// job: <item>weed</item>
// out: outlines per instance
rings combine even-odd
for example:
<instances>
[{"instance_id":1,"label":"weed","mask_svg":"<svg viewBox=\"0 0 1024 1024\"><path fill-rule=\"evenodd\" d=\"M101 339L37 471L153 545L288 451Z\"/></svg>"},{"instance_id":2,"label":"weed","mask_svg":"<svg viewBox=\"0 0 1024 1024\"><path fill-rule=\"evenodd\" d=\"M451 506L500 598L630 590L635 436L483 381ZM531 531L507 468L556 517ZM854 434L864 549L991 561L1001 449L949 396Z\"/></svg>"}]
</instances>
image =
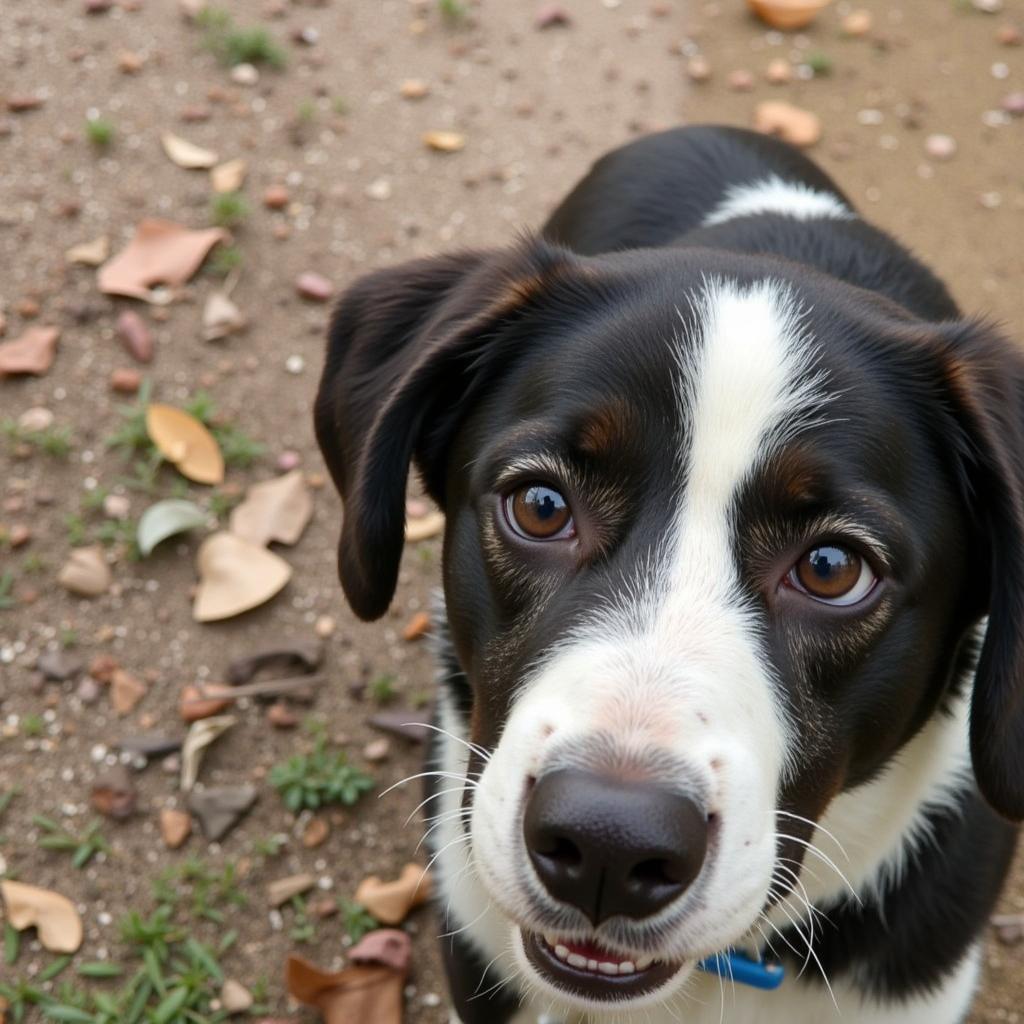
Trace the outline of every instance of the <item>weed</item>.
<instances>
[{"instance_id":1,"label":"weed","mask_svg":"<svg viewBox=\"0 0 1024 1024\"><path fill-rule=\"evenodd\" d=\"M230 863L217 870L197 857L190 857L180 865L168 869L158 875L153 884L153 894L156 901L170 912L189 899L189 911L194 918L223 923L225 917L223 909L233 907L240 908L247 905L247 898L241 891L235 865Z\"/></svg>"},{"instance_id":2,"label":"weed","mask_svg":"<svg viewBox=\"0 0 1024 1024\"><path fill-rule=\"evenodd\" d=\"M253 840L251 844L253 855L265 860L276 858L281 854L287 843L287 837L283 834L277 834Z\"/></svg>"},{"instance_id":3,"label":"weed","mask_svg":"<svg viewBox=\"0 0 1024 1024\"><path fill-rule=\"evenodd\" d=\"M397 694L394 675L389 674L384 674L372 680L369 686L369 691L372 698L379 704L386 704L391 702Z\"/></svg>"},{"instance_id":4,"label":"weed","mask_svg":"<svg viewBox=\"0 0 1024 1024\"><path fill-rule=\"evenodd\" d=\"M98 854L109 854L112 850L100 831L99 822L94 822L80 835L75 835L50 818L36 814L32 819L33 824L45 833L37 842L40 847L47 850L71 853L73 866L78 869L82 869Z\"/></svg>"},{"instance_id":5,"label":"weed","mask_svg":"<svg viewBox=\"0 0 1024 1024\"><path fill-rule=\"evenodd\" d=\"M154 451L146 425L146 410L151 401L152 383L146 379L140 387L136 400L133 404L120 406L117 410L123 421L117 431L106 439L107 448L119 448L127 454Z\"/></svg>"},{"instance_id":6,"label":"weed","mask_svg":"<svg viewBox=\"0 0 1024 1024\"><path fill-rule=\"evenodd\" d=\"M287 808L296 813L304 809L315 809L325 804L336 803L351 805L357 802L361 796L373 788L373 779L358 768L349 764L345 753L339 750L328 751L322 735L310 754L295 754L287 760L274 766L268 777L269 781L280 793Z\"/></svg>"},{"instance_id":7,"label":"weed","mask_svg":"<svg viewBox=\"0 0 1024 1024\"><path fill-rule=\"evenodd\" d=\"M61 646L65 650L74 648L79 644L79 636L77 631L72 627L61 625L58 631L58 639Z\"/></svg>"},{"instance_id":8,"label":"weed","mask_svg":"<svg viewBox=\"0 0 1024 1024\"><path fill-rule=\"evenodd\" d=\"M468 8L462 0L438 0L438 8L444 21L450 25L458 25L462 23L468 15Z\"/></svg>"},{"instance_id":9,"label":"weed","mask_svg":"<svg viewBox=\"0 0 1024 1024\"><path fill-rule=\"evenodd\" d=\"M343 900L340 906L344 930L353 944L357 942L368 933L381 927L380 923L361 905L353 901Z\"/></svg>"},{"instance_id":10,"label":"weed","mask_svg":"<svg viewBox=\"0 0 1024 1024\"><path fill-rule=\"evenodd\" d=\"M305 901L301 895L295 897L289 902L294 911L294 918L289 937L296 943L309 943L314 941L316 937L316 926L315 922L308 913Z\"/></svg>"},{"instance_id":11,"label":"weed","mask_svg":"<svg viewBox=\"0 0 1024 1024\"><path fill-rule=\"evenodd\" d=\"M299 121L310 123L316 119L318 110L315 101L307 98L301 101L297 108L296 115Z\"/></svg>"},{"instance_id":12,"label":"weed","mask_svg":"<svg viewBox=\"0 0 1024 1024\"><path fill-rule=\"evenodd\" d=\"M242 501L242 494L230 491L218 491L211 494L208 500L209 513L219 520L226 518L234 507Z\"/></svg>"},{"instance_id":13,"label":"weed","mask_svg":"<svg viewBox=\"0 0 1024 1024\"><path fill-rule=\"evenodd\" d=\"M344 116L350 113L350 106L348 102L344 97L336 96L331 100L331 110L337 115Z\"/></svg>"},{"instance_id":14,"label":"weed","mask_svg":"<svg viewBox=\"0 0 1024 1024\"><path fill-rule=\"evenodd\" d=\"M89 143L97 149L106 149L113 143L116 133L115 126L110 120L100 117L88 118L85 125L85 134Z\"/></svg>"},{"instance_id":15,"label":"weed","mask_svg":"<svg viewBox=\"0 0 1024 1024\"><path fill-rule=\"evenodd\" d=\"M215 224L222 227L235 227L241 224L247 217L249 213L249 206L243 194L238 190L215 194L211 200L211 216Z\"/></svg>"},{"instance_id":16,"label":"weed","mask_svg":"<svg viewBox=\"0 0 1024 1024\"><path fill-rule=\"evenodd\" d=\"M204 263L204 268L214 275L220 277L226 277L241 266L244 261L244 253L238 245L221 245L216 247L211 255Z\"/></svg>"},{"instance_id":17,"label":"weed","mask_svg":"<svg viewBox=\"0 0 1024 1024\"><path fill-rule=\"evenodd\" d=\"M45 728L45 720L39 715L34 713L24 714L20 720L20 730L22 735L27 738L37 738L43 735Z\"/></svg>"},{"instance_id":18,"label":"weed","mask_svg":"<svg viewBox=\"0 0 1024 1024\"><path fill-rule=\"evenodd\" d=\"M805 62L812 72L815 77L824 77L830 75L833 70L833 59L824 53L819 51L807 53Z\"/></svg>"},{"instance_id":19,"label":"weed","mask_svg":"<svg viewBox=\"0 0 1024 1024\"><path fill-rule=\"evenodd\" d=\"M15 580L14 573L10 570L6 570L0 577L0 610L6 610L15 606L17 602L12 592Z\"/></svg>"},{"instance_id":20,"label":"weed","mask_svg":"<svg viewBox=\"0 0 1024 1024\"><path fill-rule=\"evenodd\" d=\"M0 431L15 444L29 445L46 454L56 458L66 458L72 447L72 433L66 426L51 426L41 430L25 430L15 420L5 419L0 425Z\"/></svg>"},{"instance_id":21,"label":"weed","mask_svg":"<svg viewBox=\"0 0 1024 1024\"><path fill-rule=\"evenodd\" d=\"M262 64L277 68L283 68L287 62L287 54L271 34L261 27L238 27L228 12L218 8L208 8L202 12L197 20L204 33L204 45L223 65L232 66L243 63Z\"/></svg>"},{"instance_id":22,"label":"weed","mask_svg":"<svg viewBox=\"0 0 1024 1024\"><path fill-rule=\"evenodd\" d=\"M46 570L47 564L44 558L38 552L33 552L26 555L23 559L21 565L23 571L27 574L38 574Z\"/></svg>"}]
</instances>

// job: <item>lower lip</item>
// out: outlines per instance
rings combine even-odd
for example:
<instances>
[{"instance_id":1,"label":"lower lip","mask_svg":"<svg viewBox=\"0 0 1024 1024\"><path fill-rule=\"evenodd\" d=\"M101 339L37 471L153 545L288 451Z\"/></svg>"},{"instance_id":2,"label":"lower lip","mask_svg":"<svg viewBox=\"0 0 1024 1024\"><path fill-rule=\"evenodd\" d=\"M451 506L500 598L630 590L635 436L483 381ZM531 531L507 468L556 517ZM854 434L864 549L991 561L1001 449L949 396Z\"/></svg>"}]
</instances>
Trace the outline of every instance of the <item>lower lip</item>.
<instances>
[{"instance_id":1,"label":"lower lip","mask_svg":"<svg viewBox=\"0 0 1024 1024\"><path fill-rule=\"evenodd\" d=\"M521 935L526 957L541 976L557 988L575 997L595 1002L606 1001L619 1002L639 998L657 990L678 973L682 965L655 961L648 966L625 974L613 974L574 966L559 957L540 935L523 931Z\"/></svg>"}]
</instances>

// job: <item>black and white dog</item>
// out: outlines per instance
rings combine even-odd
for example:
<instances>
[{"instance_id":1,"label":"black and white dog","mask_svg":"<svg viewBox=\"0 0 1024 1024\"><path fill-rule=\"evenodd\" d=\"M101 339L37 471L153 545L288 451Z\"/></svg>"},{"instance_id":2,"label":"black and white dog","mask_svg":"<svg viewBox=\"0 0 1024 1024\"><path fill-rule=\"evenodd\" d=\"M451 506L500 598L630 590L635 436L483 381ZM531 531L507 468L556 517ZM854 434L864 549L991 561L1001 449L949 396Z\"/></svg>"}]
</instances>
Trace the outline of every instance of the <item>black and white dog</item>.
<instances>
[{"instance_id":1,"label":"black and white dog","mask_svg":"<svg viewBox=\"0 0 1024 1024\"><path fill-rule=\"evenodd\" d=\"M602 158L536 237L505 251L458 253L379 271L357 281L338 305L315 414L318 440L345 504L338 568L349 603L364 620L383 615L393 597L403 545L405 488L411 462L445 513L443 685L434 758L435 865L450 932L443 942L457 1021L492 1024L553 1014L559 1019L694 1024L720 1022L952 1024L965 1018L979 974L979 937L1009 867L1024 796L1024 360L990 325L962 318L944 285L900 245L862 220L834 182L796 151L759 135L722 127L689 127L641 139ZM779 960L787 976L772 993L729 978L730 969L776 978Z\"/></svg>"}]
</instances>

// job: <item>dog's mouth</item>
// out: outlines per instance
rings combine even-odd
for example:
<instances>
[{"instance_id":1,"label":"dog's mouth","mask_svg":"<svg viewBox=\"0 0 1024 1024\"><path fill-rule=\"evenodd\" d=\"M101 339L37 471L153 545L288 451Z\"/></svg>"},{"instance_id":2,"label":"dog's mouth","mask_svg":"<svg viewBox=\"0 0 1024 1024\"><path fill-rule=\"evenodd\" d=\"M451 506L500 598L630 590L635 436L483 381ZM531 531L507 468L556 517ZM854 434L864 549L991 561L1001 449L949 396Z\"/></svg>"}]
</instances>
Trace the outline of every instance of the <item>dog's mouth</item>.
<instances>
[{"instance_id":1,"label":"dog's mouth","mask_svg":"<svg viewBox=\"0 0 1024 1024\"><path fill-rule=\"evenodd\" d=\"M570 995L590 1001L624 1001L647 995L665 984L682 969L683 964L661 961L648 957L630 958L603 948L597 942L561 939L556 936L522 931L523 948L530 963L547 982Z\"/></svg>"}]
</instances>

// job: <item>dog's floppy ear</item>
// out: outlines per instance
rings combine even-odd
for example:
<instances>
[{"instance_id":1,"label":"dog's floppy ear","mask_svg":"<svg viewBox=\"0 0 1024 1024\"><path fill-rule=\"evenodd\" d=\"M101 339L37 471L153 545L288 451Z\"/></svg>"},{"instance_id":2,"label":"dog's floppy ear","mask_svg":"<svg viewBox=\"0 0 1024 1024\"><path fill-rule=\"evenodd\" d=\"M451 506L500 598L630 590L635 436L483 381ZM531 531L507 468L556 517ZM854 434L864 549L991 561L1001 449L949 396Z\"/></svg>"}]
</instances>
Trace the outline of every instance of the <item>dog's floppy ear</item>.
<instances>
[{"instance_id":1,"label":"dog's floppy ear","mask_svg":"<svg viewBox=\"0 0 1024 1024\"><path fill-rule=\"evenodd\" d=\"M982 793L993 808L1008 819L1024 821L1024 357L1016 346L989 325L970 321L941 325L939 360L946 394L960 434L952 442L973 527L970 553L974 582L987 602L988 623L976 671L970 714L970 746L975 777Z\"/></svg>"},{"instance_id":2,"label":"dog's floppy ear","mask_svg":"<svg viewBox=\"0 0 1024 1024\"><path fill-rule=\"evenodd\" d=\"M529 241L504 252L471 252L414 261L362 277L340 299L330 328L329 345L314 412L316 436L345 508L338 554L339 575L348 601L358 616L369 621L386 612L394 593L404 539L406 481L413 458L432 497L444 507L445 450L455 428L487 376L512 355L512 346L500 346L501 330L516 321L573 259L569 254L539 241Z\"/></svg>"}]
</instances>

